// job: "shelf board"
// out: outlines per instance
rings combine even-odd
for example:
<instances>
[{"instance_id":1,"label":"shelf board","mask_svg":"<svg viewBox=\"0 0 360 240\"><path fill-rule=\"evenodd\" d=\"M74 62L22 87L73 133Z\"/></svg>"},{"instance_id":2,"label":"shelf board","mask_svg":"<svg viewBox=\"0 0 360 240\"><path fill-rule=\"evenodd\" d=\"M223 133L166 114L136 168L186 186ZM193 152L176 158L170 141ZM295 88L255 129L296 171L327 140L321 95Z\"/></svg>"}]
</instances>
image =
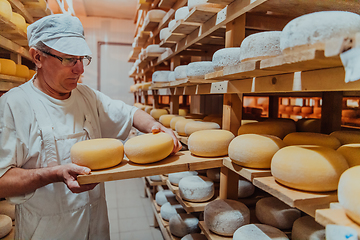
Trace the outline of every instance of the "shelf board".
<instances>
[{"instance_id":1,"label":"shelf board","mask_svg":"<svg viewBox=\"0 0 360 240\"><path fill-rule=\"evenodd\" d=\"M178 1L176 0L161 0L158 5L160 7L158 8L164 9L168 9L172 8L172 6Z\"/></svg>"},{"instance_id":2,"label":"shelf board","mask_svg":"<svg viewBox=\"0 0 360 240\"><path fill-rule=\"evenodd\" d=\"M27 23L31 23L30 24L34 22L34 18L33 20L34 15L29 12L28 9L26 9L24 5L27 3L25 1L13 0L8 0L12 7L15 11L16 12L22 15L25 19ZM37 2L39 1L34 1Z\"/></svg>"},{"instance_id":3,"label":"shelf board","mask_svg":"<svg viewBox=\"0 0 360 240\"><path fill-rule=\"evenodd\" d=\"M183 34L187 35L191 33L195 30L199 28L201 24L198 23L186 22L182 19L180 21L179 19L171 30L172 33Z\"/></svg>"},{"instance_id":4,"label":"shelf board","mask_svg":"<svg viewBox=\"0 0 360 240\"><path fill-rule=\"evenodd\" d=\"M27 49L0 35L0 48L2 48L12 52L18 54L23 57L29 60L33 60L32 59L30 55L28 50Z\"/></svg>"},{"instance_id":5,"label":"shelf board","mask_svg":"<svg viewBox=\"0 0 360 240\"><path fill-rule=\"evenodd\" d=\"M3 82L9 82L21 84L26 82L27 80L25 78L21 78L16 76L12 76L8 75L0 74L0 81Z\"/></svg>"},{"instance_id":6,"label":"shelf board","mask_svg":"<svg viewBox=\"0 0 360 240\"><path fill-rule=\"evenodd\" d=\"M315 220L322 225L325 226L328 224L332 224L350 227L357 231L357 233L360 237L360 226L349 218L347 216L344 209L342 208L338 208L336 209L322 209L316 210Z\"/></svg>"},{"instance_id":7,"label":"shelf board","mask_svg":"<svg viewBox=\"0 0 360 240\"><path fill-rule=\"evenodd\" d=\"M11 41L18 44L22 46L27 46L27 36L25 32L21 29L20 29L14 24L6 19L0 15L0 35L7 39L11 39Z\"/></svg>"},{"instance_id":8,"label":"shelf board","mask_svg":"<svg viewBox=\"0 0 360 240\"><path fill-rule=\"evenodd\" d=\"M199 221L199 226L201 230L202 230L204 234L207 238L209 240L231 240L232 238L232 236L229 237L223 236L218 235L210 231L206 225L204 221Z\"/></svg>"},{"instance_id":9,"label":"shelf board","mask_svg":"<svg viewBox=\"0 0 360 240\"><path fill-rule=\"evenodd\" d=\"M223 165L229 169L243 177L251 182L253 182L254 178L265 177L271 176L271 170L269 169L256 169L246 168L236 164L232 162L230 158L228 157L224 157L223 161Z\"/></svg>"},{"instance_id":10,"label":"shelf board","mask_svg":"<svg viewBox=\"0 0 360 240\"><path fill-rule=\"evenodd\" d=\"M80 184L84 184L101 182L125 179L142 177L161 174L168 173L187 171L191 171L218 167L222 167L222 158L203 158L194 156L188 151L181 151L162 160L158 162L149 164L137 164L133 163L128 160L124 159L120 164L112 168L101 170L96 170L92 171L90 175L80 175L77 179Z\"/></svg>"},{"instance_id":11,"label":"shelf board","mask_svg":"<svg viewBox=\"0 0 360 240\"><path fill-rule=\"evenodd\" d=\"M8 91L13 88L18 86L22 84L20 83L8 82L4 82L0 80L0 91Z\"/></svg>"},{"instance_id":12,"label":"shelf board","mask_svg":"<svg viewBox=\"0 0 360 240\"><path fill-rule=\"evenodd\" d=\"M215 193L213 197L209 200L205 202L193 202L187 201L181 198L179 191L175 192L177 201L181 204L187 213L198 212L203 212L207 204L215 200L221 199L219 197L219 190L217 189L215 189Z\"/></svg>"},{"instance_id":13,"label":"shelf board","mask_svg":"<svg viewBox=\"0 0 360 240\"><path fill-rule=\"evenodd\" d=\"M329 203L337 201L337 195L336 191L322 193L301 191L289 188L279 184L275 181L274 177L270 176L269 177L255 178L252 183L257 187L270 194L282 201L291 207L297 208L315 218L315 209L329 208Z\"/></svg>"},{"instance_id":14,"label":"shelf board","mask_svg":"<svg viewBox=\"0 0 360 240\"><path fill-rule=\"evenodd\" d=\"M170 190L175 194L177 194L179 190L179 187L172 184L171 184L169 180L168 181L167 179L166 184L169 189Z\"/></svg>"},{"instance_id":15,"label":"shelf board","mask_svg":"<svg viewBox=\"0 0 360 240\"><path fill-rule=\"evenodd\" d=\"M160 175L160 176L162 180L160 181L155 181L151 180L149 176L147 176L145 177L150 186L166 185L166 182L167 178L162 175Z\"/></svg>"},{"instance_id":16,"label":"shelf board","mask_svg":"<svg viewBox=\"0 0 360 240\"><path fill-rule=\"evenodd\" d=\"M207 3L223 4L226 4L227 5L234 1L235 0L207 0Z\"/></svg>"},{"instance_id":17,"label":"shelf board","mask_svg":"<svg viewBox=\"0 0 360 240\"><path fill-rule=\"evenodd\" d=\"M226 6L223 4L212 4L211 7L203 6L197 6L192 9L188 15L184 20L184 22L193 23L204 23L214 16Z\"/></svg>"},{"instance_id":18,"label":"shelf board","mask_svg":"<svg viewBox=\"0 0 360 240\"><path fill-rule=\"evenodd\" d=\"M147 20L146 18L142 27L143 31L152 31L158 26L162 19L153 19L151 20L147 18Z\"/></svg>"},{"instance_id":19,"label":"shelf board","mask_svg":"<svg viewBox=\"0 0 360 240\"><path fill-rule=\"evenodd\" d=\"M138 56L140 53L142 48L140 47L134 47L129 54L128 61L129 62L135 62L138 57Z\"/></svg>"}]
</instances>

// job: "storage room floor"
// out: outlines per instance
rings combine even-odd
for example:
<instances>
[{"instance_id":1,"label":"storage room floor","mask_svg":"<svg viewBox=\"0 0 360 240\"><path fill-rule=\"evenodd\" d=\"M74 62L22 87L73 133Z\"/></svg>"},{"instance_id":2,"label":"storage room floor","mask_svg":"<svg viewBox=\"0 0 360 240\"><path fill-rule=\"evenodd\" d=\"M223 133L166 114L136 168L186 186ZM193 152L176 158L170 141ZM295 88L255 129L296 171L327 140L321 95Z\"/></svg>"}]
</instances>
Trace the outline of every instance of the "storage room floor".
<instances>
[{"instance_id":1,"label":"storage room floor","mask_svg":"<svg viewBox=\"0 0 360 240\"><path fill-rule=\"evenodd\" d=\"M108 210L110 225L110 232L111 240L163 240L163 237L159 228L154 228L154 219L150 201L144 194L144 184L141 178L136 178L134 179L130 179L106 182L105 183L106 195L108 206Z\"/></svg>"}]
</instances>

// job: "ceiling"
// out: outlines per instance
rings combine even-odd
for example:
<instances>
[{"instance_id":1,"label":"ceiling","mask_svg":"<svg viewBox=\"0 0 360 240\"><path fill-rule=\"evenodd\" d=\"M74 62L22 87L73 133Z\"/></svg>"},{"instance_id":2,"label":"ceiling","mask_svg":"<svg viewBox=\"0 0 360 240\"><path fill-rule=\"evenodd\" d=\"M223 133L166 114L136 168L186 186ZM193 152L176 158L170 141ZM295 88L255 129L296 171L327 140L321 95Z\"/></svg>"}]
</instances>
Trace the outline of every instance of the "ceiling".
<instances>
[{"instance_id":1,"label":"ceiling","mask_svg":"<svg viewBox=\"0 0 360 240\"><path fill-rule=\"evenodd\" d=\"M97 17L103 17L121 19L129 19L134 20L135 16L138 0L87 0L48 0L49 7L51 8L54 13L60 13L61 11L58 2L67 4L63 2L73 2L73 8L76 16Z\"/></svg>"}]
</instances>

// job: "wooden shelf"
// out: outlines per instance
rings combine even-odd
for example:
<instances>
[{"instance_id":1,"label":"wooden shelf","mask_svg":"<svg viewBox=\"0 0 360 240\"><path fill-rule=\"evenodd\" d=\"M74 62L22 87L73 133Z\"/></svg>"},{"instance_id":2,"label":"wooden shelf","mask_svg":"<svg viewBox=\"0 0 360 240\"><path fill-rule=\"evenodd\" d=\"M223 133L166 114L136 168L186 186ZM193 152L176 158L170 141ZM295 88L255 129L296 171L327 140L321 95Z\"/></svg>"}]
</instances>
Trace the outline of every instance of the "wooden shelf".
<instances>
[{"instance_id":1,"label":"wooden shelf","mask_svg":"<svg viewBox=\"0 0 360 240\"><path fill-rule=\"evenodd\" d=\"M301 191L289 188L279 184L275 181L274 177L270 176L271 177L267 177L255 178L252 183L257 187L270 194L282 201L291 207L295 207L313 217L315 217L315 210L325 208L329 208L329 203L337 201L337 195L336 191L322 193Z\"/></svg>"},{"instance_id":2,"label":"wooden shelf","mask_svg":"<svg viewBox=\"0 0 360 240\"><path fill-rule=\"evenodd\" d=\"M25 32L21 29L19 29L16 25L4 18L0 15L0 35L7 39L11 39L11 41L22 46L27 46L27 36Z\"/></svg>"},{"instance_id":3,"label":"wooden shelf","mask_svg":"<svg viewBox=\"0 0 360 240\"><path fill-rule=\"evenodd\" d=\"M150 186L166 185L166 183L167 177L165 177L162 175L160 175L160 176L162 180L160 181L155 181L151 180L149 176L147 176L145 177Z\"/></svg>"},{"instance_id":4,"label":"wooden shelf","mask_svg":"<svg viewBox=\"0 0 360 240\"><path fill-rule=\"evenodd\" d=\"M28 80L26 79L15 76L11 76L9 75L0 74L0 81L3 82L9 82L19 84L19 85L26 82Z\"/></svg>"},{"instance_id":5,"label":"wooden shelf","mask_svg":"<svg viewBox=\"0 0 360 240\"><path fill-rule=\"evenodd\" d=\"M194 156L188 151L182 151L170 156L165 159L155 163L147 164L137 164L133 163L128 160L124 159L119 165L112 168L101 170L92 171L91 174L78 176L77 180L80 184L84 184L101 182L125 179L142 177L161 174L168 173L187 171L191 171L211 168L220 167L222 166L222 158L202 158Z\"/></svg>"},{"instance_id":6,"label":"wooden shelf","mask_svg":"<svg viewBox=\"0 0 360 240\"><path fill-rule=\"evenodd\" d=\"M8 0L12 7L15 11L16 12L20 14L25 18L26 22L31 24L32 23L34 22L34 18L33 20L34 15L33 15L25 8L24 3L25 5L28 1L10 0ZM31 2L38 2L38 0L34 1Z\"/></svg>"},{"instance_id":7,"label":"wooden shelf","mask_svg":"<svg viewBox=\"0 0 360 240\"><path fill-rule=\"evenodd\" d=\"M232 236L230 237L221 236L214 233L209 230L204 221L200 221L199 224L200 229L202 230L204 234L207 238L209 240L231 240L232 238Z\"/></svg>"},{"instance_id":8,"label":"wooden shelf","mask_svg":"<svg viewBox=\"0 0 360 240\"><path fill-rule=\"evenodd\" d=\"M177 194L179 190L178 186L176 186L172 184L171 184L169 180L167 180L166 183L167 186L169 190L170 190L175 194Z\"/></svg>"},{"instance_id":9,"label":"wooden shelf","mask_svg":"<svg viewBox=\"0 0 360 240\"><path fill-rule=\"evenodd\" d=\"M182 79L174 81L167 82L163 82L153 83L151 87L153 89L162 88L177 87L192 86L190 85L204 84L208 83L218 82L218 80L211 80L201 79L197 79L185 78L187 79Z\"/></svg>"},{"instance_id":10,"label":"wooden shelf","mask_svg":"<svg viewBox=\"0 0 360 240\"><path fill-rule=\"evenodd\" d=\"M243 177L251 182L253 182L254 178L265 177L271 176L271 170L269 169L256 169L246 168L236 164L232 162L230 158L228 157L224 157L223 161L223 165L229 169Z\"/></svg>"},{"instance_id":11,"label":"wooden shelf","mask_svg":"<svg viewBox=\"0 0 360 240\"><path fill-rule=\"evenodd\" d=\"M32 59L27 49L17 44L12 41L7 39L0 35L0 48L2 48L14 53L18 54L23 57L29 60L33 60Z\"/></svg>"},{"instance_id":12,"label":"wooden shelf","mask_svg":"<svg viewBox=\"0 0 360 240\"><path fill-rule=\"evenodd\" d=\"M212 4L212 6L211 7L203 6L197 6L192 9L188 15L184 20L184 22L195 23L204 23L210 19L214 16L226 6L223 4Z\"/></svg>"},{"instance_id":13,"label":"wooden shelf","mask_svg":"<svg viewBox=\"0 0 360 240\"><path fill-rule=\"evenodd\" d=\"M217 189L215 189L215 193L213 197L209 200L205 202L193 202L187 201L181 198L179 191L175 192L177 201L181 204L187 213L198 212L203 212L207 204L215 200L221 199L219 197L219 190Z\"/></svg>"}]
</instances>

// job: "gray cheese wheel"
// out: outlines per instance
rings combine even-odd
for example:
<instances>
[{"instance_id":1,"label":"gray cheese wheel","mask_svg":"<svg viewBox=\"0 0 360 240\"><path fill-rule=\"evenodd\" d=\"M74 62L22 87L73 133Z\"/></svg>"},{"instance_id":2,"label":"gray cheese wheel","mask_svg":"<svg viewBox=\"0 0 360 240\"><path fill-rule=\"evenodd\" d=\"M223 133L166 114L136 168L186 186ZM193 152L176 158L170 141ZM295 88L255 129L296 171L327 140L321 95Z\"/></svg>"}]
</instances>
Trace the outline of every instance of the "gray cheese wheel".
<instances>
[{"instance_id":1,"label":"gray cheese wheel","mask_svg":"<svg viewBox=\"0 0 360 240\"><path fill-rule=\"evenodd\" d=\"M170 218L169 223L170 230L171 234L172 234L178 237L183 237L188 234L191 233L199 233L200 231L199 227L198 226L199 220L191 214L184 213L180 213L175 215Z\"/></svg>"},{"instance_id":2,"label":"gray cheese wheel","mask_svg":"<svg viewBox=\"0 0 360 240\"><path fill-rule=\"evenodd\" d=\"M161 206L167 202L176 202L176 197L174 193L170 190L163 190L158 192L157 192L155 196L155 200L158 205Z\"/></svg>"},{"instance_id":3,"label":"gray cheese wheel","mask_svg":"<svg viewBox=\"0 0 360 240\"><path fill-rule=\"evenodd\" d=\"M204 202L210 200L214 195L214 183L208 178L204 176L189 176L181 179L179 183L179 192L182 199L193 202Z\"/></svg>"},{"instance_id":4,"label":"gray cheese wheel","mask_svg":"<svg viewBox=\"0 0 360 240\"><path fill-rule=\"evenodd\" d=\"M185 235L182 239L181 237L181 240L207 240L207 237L204 235L200 233L191 233L193 234L189 234Z\"/></svg>"},{"instance_id":5,"label":"gray cheese wheel","mask_svg":"<svg viewBox=\"0 0 360 240\"><path fill-rule=\"evenodd\" d=\"M304 216L302 217L297 219L294 223L292 229L292 236L291 234L292 239L301 240L325 240L325 227L324 227L315 221L313 217L309 216Z\"/></svg>"},{"instance_id":6,"label":"gray cheese wheel","mask_svg":"<svg viewBox=\"0 0 360 240\"><path fill-rule=\"evenodd\" d=\"M184 172L171 173L168 175L168 179L172 185L178 186L181 179L185 177L190 176L198 175L199 174L195 171L188 171Z\"/></svg>"},{"instance_id":7,"label":"gray cheese wheel","mask_svg":"<svg viewBox=\"0 0 360 240\"><path fill-rule=\"evenodd\" d=\"M173 203L167 202L161 206L160 212L161 216L164 220L169 221L171 217L177 214L182 213L186 213L186 212L182 206L181 204L177 203Z\"/></svg>"},{"instance_id":8,"label":"gray cheese wheel","mask_svg":"<svg viewBox=\"0 0 360 240\"><path fill-rule=\"evenodd\" d=\"M289 240L289 239L285 233L278 229L274 227L268 225L262 224L249 224L244 226L243 226L236 230L233 236L233 240L272 240L270 239L279 240Z\"/></svg>"}]
</instances>

